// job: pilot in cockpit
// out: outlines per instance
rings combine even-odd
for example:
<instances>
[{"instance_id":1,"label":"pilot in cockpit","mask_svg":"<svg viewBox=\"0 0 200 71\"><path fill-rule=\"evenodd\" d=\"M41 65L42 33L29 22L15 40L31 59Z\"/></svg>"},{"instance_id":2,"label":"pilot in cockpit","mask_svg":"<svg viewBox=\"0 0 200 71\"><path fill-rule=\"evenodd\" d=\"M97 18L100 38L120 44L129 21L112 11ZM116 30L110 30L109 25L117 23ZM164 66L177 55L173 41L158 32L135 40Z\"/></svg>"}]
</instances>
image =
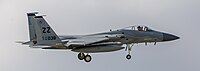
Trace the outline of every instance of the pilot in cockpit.
<instances>
[{"instance_id":1,"label":"pilot in cockpit","mask_svg":"<svg viewBox=\"0 0 200 71\"><path fill-rule=\"evenodd\" d=\"M139 26L137 27L138 31L143 31L143 27Z\"/></svg>"},{"instance_id":2,"label":"pilot in cockpit","mask_svg":"<svg viewBox=\"0 0 200 71\"><path fill-rule=\"evenodd\" d=\"M148 27L145 26L144 29L144 31L148 31Z\"/></svg>"}]
</instances>

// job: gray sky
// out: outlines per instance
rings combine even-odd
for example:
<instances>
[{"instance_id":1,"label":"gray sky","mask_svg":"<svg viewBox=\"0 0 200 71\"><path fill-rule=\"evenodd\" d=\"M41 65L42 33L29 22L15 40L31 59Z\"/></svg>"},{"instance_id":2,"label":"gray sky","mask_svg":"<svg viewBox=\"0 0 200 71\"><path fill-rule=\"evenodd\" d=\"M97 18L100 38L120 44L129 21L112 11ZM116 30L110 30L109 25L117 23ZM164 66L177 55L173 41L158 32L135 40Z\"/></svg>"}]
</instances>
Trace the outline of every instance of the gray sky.
<instances>
[{"instance_id":1,"label":"gray sky","mask_svg":"<svg viewBox=\"0 0 200 71\"><path fill-rule=\"evenodd\" d=\"M70 70L79 71L122 71L126 70L133 71L200 71L200 52L199 43L200 9L200 0L0 0L0 28L1 38L0 45L1 43L0 56L0 71L67 71L72 71ZM139 44L135 45L132 51L132 59L127 61L125 57L127 53L123 50L115 52L107 53L91 54L93 58L92 62L86 63L77 59L77 53L69 51L48 50L32 49L27 46L23 46L14 42L18 40L23 40L25 41L29 39L28 34L28 30L26 12L38 11L42 14L46 14L47 15L46 19L51 26L57 33L62 35L87 34L100 32L109 31L109 29L114 29L121 28L133 25L146 25L153 29L177 35L181 37L181 39L175 41L160 43L158 43L155 47L152 43L147 46L143 44Z\"/></svg>"}]
</instances>

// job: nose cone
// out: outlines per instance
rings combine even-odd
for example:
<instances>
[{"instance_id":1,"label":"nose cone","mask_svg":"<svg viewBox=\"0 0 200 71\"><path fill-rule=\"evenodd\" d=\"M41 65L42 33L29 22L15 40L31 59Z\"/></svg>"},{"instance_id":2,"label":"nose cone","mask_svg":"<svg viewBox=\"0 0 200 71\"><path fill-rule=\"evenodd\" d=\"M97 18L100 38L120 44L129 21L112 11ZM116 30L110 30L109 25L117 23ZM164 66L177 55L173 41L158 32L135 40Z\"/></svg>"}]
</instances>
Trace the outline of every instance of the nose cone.
<instances>
[{"instance_id":1,"label":"nose cone","mask_svg":"<svg viewBox=\"0 0 200 71\"><path fill-rule=\"evenodd\" d=\"M176 36L171 34L163 33L163 41L169 41L179 39L181 37Z\"/></svg>"}]
</instances>

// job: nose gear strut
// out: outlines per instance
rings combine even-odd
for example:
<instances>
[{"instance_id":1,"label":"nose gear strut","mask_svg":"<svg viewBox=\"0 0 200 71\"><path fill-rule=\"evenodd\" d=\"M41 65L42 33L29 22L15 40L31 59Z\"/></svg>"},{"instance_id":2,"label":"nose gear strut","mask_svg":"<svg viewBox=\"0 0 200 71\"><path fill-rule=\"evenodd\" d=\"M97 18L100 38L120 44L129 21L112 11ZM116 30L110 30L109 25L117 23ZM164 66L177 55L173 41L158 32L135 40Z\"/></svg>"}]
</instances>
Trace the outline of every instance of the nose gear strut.
<instances>
[{"instance_id":1,"label":"nose gear strut","mask_svg":"<svg viewBox=\"0 0 200 71\"><path fill-rule=\"evenodd\" d=\"M125 50L126 52L128 48L128 55L126 57L128 60L131 59L131 53L130 53L132 48L134 44L133 43L129 44L126 44L126 46Z\"/></svg>"}]
</instances>

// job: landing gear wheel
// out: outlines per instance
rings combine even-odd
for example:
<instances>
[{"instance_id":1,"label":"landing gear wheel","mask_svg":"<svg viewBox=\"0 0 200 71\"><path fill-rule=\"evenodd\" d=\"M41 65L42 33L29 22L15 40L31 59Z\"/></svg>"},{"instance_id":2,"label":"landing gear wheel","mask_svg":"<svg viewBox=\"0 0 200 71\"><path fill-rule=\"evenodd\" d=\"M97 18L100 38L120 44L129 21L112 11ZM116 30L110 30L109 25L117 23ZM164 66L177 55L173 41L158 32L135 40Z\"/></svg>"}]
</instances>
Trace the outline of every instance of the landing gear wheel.
<instances>
[{"instance_id":1,"label":"landing gear wheel","mask_svg":"<svg viewBox=\"0 0 200 71\"><path fill-rule=\"evenodd\" d=\"M86 55L84 59L86 63L87 62L90 62L92 58L91 57L90 55Z\"/></svg>"},{"instance_id":2,"label":"landing gear wheel","mask_svg":"<svg viewBox=\"0 0 200 71\"><path fill-rule=\"evenodd\" d=\"M85 54L83 53L79 53L78 55L78 59L81 60L83 60L85 58Z\"/></svg>"},{"instance_id":3,"label":"landing gear wheel","mask_svg":"<svg viewBox=\"0 0 200 71\"><path fill-rule=\"evenodd\" d=\"M131 59L131 55L129 53L126 57L128 60Z\"/></svg>"}]
</instances>

